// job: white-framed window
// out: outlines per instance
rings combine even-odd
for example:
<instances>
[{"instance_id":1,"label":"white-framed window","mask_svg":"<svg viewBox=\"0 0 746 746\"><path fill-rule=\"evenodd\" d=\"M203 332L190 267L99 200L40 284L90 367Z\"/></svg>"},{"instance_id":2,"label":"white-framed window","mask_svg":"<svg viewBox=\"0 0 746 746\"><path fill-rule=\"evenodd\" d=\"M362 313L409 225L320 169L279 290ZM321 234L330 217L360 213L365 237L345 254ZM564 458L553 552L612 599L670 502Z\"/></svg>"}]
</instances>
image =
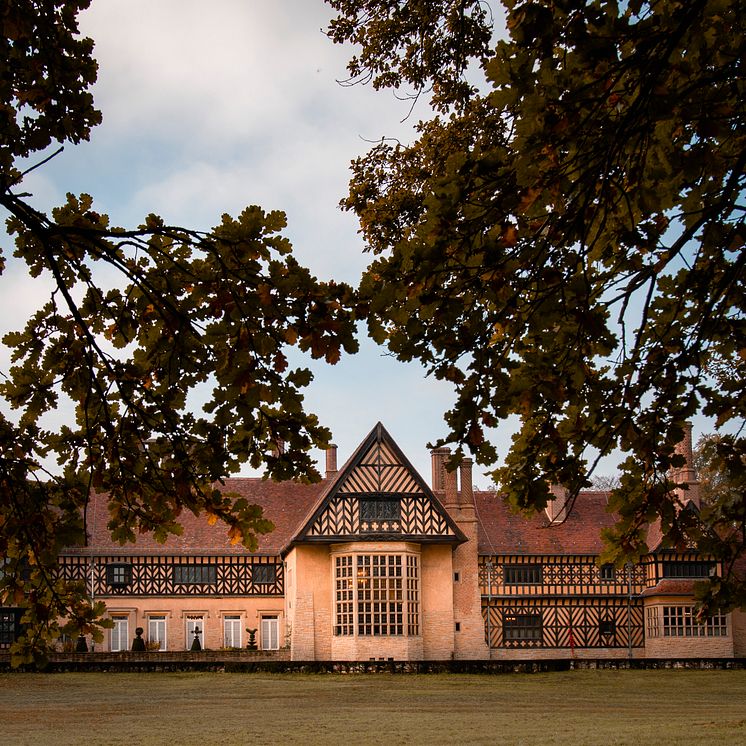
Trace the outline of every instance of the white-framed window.
<instances>
[{"instance_id":1,"label":"white-framed window","mask_svg":"<svg viewBox=\"0 0 746 746\"><path fill-rule=\"evenodd\" d=\"M112 615L111 619L114 625L111 630L110 645L111 652L119 652L128 650L129 646L129 640L128 617L125 615Z\"/></svg>"},{"instance_id":2,"label":"white-framed window","mask_svg":"<svg viewBox=\"0 0 746 746\"><path fill-rule=\"evenodd\" d=\"M647 627L646 633L649 638L663 637L723 637L728 635L728 628L727 615L717 615L707 618L703 624L699 622L694 605L681 605L677 606L652 606L647 609L646 618Z\"/></svg>"},{"instance_id":3,"label":"white-framed window","mask_svg":"<svg viewBox=\"0 0 746 746\"><path fill-rule=\"evenodd\" d=\"M663 606L663 636L671 636L700 637L727 636L727 625L725 615L717 615L706 619L703 624L699 623L693 606Z\"/></svg>"},{"instance_id":4,"label":"white-framed window","mask_svg":"<svg viewBox=\"0 0 746 746\"><path fill-rule=\"evenodd\" d=\"M200 643L200 648L204 650L205 644L205 625L204 616L200 615L190 615L186 616L186 626L185 649L190 650L196 637Z\"/></svg>"},{"instance_id":5,"label":"white-framed window","mask_svg":"<svg viewBox=\"0 0 746 746\"><path fill-rule=\"evenodd\" d=\"M158 643L158 650L163 651L167 650L166 619L166 615L152 615L148 617L148 643Z\"/></svg>"},{"instance_id":6,"label":"white-framed window","mask_svg":"<svg viewBox=\"0 0 746 746\"><path fill-rule=\"evenodd\" d=\"M225 648L242 648L242 627L240 615L225 615L223 618L223 643Z\"/></svg>"},{"instance_id":7,"label":"white-framed window","mask_svg":"<svg viewBox=\"0 0 746 746\"><path fill-rule=\"evenodd\" d=\"M415 554L350 554L335 557L334 575L335 605L334 635L389 636L411 635L419 635L419 560Z\"/></svg>"},{"instance_id":8,"label":"white-framed window","mask_svg":"<svg viewBox=\"0 0 746 746\"><path fill-rule=\"evenodd\" d=\"M279 619L277 615L267 615L261 617L261 649L266 650L277 650L279 647Z\"/></svg>"},{"instance_id":9,"label":"white-framed window","mask_svg":"<svg viewBox=\"0 0 746 746\"><path fill-rule=\"evenodd\" d=\"M660 636L660 619L658 613L658 607L653 606L647 608L646 614L647 630L646 635L651 638L655 638Z\"/></svg>"}]
</instances>

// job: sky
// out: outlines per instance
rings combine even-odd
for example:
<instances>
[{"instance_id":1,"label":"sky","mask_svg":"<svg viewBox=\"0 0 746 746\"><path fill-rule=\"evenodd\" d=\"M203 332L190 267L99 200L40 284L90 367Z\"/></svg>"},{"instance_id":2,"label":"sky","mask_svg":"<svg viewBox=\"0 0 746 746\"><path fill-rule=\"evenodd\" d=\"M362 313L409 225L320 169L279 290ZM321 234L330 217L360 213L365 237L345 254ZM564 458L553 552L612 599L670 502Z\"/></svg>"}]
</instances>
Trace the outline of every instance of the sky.
<instances>
[{"instance_id":1,"label":"sky","mask_svg":"<svg viewBox=\"0 0 746 746\"><path fill-rule=\"evenodd\" d=\"M340 85L351 49L334 44L322 33L333 13L321 0L157 0L95 0L80 20L81 32L93 39L100 72L93 93L104 122L93 130L90 142L66 146L63 153L29 175L22 185L36 208L47 211L64 202L66 192L92 194L96 211L108 213L114 226L135 227L152 211L169 223L204 230L219 224L222 213L238 214L247 204L286 211L295 257L321 279L335 279L356 285L371 256L364 253L355 218L337 207L347 190L350 162L383 136L411 142L416 121L429 115L424 103L407 119L410 105L388 92L375 92L370 87ZM448 433L442 416L454 400L449 385L425 377L420 366L399 362L361 335L361 351L334 366L308 361L316 377L306 392L306 404L332 432L342 464L380 419L420 473L428 480L431 461L427 445ZM23 266L10 265L3 280L0 301L0 333L23 327L27 318L46 300L48 284L29 278ZM491 481L476 469L475 485L487 487ZM8 351L0 346L0 371L8 367ZM0 235L7 256L11 254L9 238ZM323 453L315 453L323 470Z\"/></svg>"},{"instance_id":2,"label":"sky","mask_svg":"<svg viewBox=\"0 0 746 746\"><path fill-rule=\"evenodd\" d=\"M411 142L416 121L429 115L422 101L408 119L410 103L369 87L340 85L351 49L334 44L322 33L333 13L321 0L95 0L81 18L81 32L94 40L100 75L93 91L104 122L93 131L90 142L66 147L63 153L29 175L23 185L35 207L46 211L65 201L65 192L92 194L96 211L108 213L114 226L135 227L152 211L169 223L205 231L219 223L222 213L237 215L247 204L286 211L295 257L318 277L356 284L372 257L365 254L354 216L337 207L347 191L350 161L383 137ZM332 432L342 464L380 419L418 471L428 480L431 462L427 445L448 433L442 417L454 401L450 385L425 377L420 365L400 363L361 334L361 351L334 366L308 361L316 377L305 393L307 405ZM29 315L45 301L49 287L11 263L4 275L0 297L0 334L22 327ZM513 428L503 425L491 434L499 454L506 454ZM475 486L487 488L492 480L476 467ZM8 351L0 345L0 371L8 369ZM598 473L613 473L614 458L604 461ZM7 256L11 253L8 237L0 235ZM323 453L315 455L323 470Z\"/></svg>"}]
</instances>

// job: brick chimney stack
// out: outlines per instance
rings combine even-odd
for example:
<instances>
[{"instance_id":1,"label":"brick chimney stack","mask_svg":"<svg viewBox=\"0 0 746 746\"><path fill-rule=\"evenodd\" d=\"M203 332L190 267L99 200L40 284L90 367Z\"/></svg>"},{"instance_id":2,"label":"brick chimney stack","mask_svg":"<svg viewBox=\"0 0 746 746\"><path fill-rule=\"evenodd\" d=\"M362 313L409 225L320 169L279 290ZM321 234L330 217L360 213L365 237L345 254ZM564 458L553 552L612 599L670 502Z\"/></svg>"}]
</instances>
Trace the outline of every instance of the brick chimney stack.
<instances>
[{"instance_id":1,"label":"brick chimney stack","mask_svg":"<svg viewBox=\"0 0 746 746\"><path fill-rule=\"evenodd\" d=\"M683 506L691 500L699 510L701 506L700 499L700 488L694 464L692 430L692 423L686 423L684 427L684 435L682 439L675 447L675 453L685 459L684 465L671 470L670 478L676 485L687 485L687 489L677 488L675 491Z\"/></svg>"},{"instance_id":2,"label":"brick chimney stack","mask_svg":"<svg viewBox=\"0 0 746 746\"><path fill-rule=\"evenodd\" d=\"M560 485L554 484L550 486L551 497L545 509L545 511L550 523L559 523L565 520L567 516L568 502L569 494L567 489Z\"/></svg>"},{"instance_id":3,"label":"brick chimney stack","mask_svg":"<svg viewBox=\"0 0 746 746\"><path fill-rule=\"evenodd\" d=\"M473 480L472 477L473 462L471 458L463 458L459 468L461 489L460 498L460 503L462 507L474 506Z\"/></svg>"},{"instance_id":4,"label":"brick chimney stack","mask_svg":"<svg viewBox=\"0 0 746 746\"><path fill-rule=\"evenodd\" d=\"M446 447L435 448L431 452L431 468L432 470L431 485L433 492L440 492L445 491L445 463L450 456L450 449Z\"/></svg>"},{"instance_id":5,"label":"brick chimney stack","mask_svg":"<svg viewBox=\"0 0 746 746\"><path fill-rule=\"evenodd\" d=\"M444 507L453 515L459 504L458 495L457 472L455 469L451 470L444 469L444 486L445 490Z\"/></svg>"},{"instance_id":6,"label":"brick chimney stack","mask_svg":"<svg viewBox=\"0 0 746 746\"><path fill-rule=\"evenodd\" d=\"M331 443L326 450L326 479L333 479L336 475L338 470L337 467L337 446Z\"/></svg>"}]
</instances>

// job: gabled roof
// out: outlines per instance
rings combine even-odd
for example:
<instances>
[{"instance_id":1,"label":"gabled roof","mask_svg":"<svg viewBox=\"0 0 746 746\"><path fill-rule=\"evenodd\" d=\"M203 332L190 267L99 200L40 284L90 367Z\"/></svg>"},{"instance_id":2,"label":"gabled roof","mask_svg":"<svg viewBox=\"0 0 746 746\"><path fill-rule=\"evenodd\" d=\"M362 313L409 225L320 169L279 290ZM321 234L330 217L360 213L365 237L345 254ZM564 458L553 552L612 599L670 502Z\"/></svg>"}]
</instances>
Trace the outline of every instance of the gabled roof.
<instances>
[{"instance_id":1,"label":"gabled roof","mask_svg":"<svg viewBox=\"0 0 746 746\"><path fill-rule=\"evenodd\" d=\"M474 491L478 522L479 538L479 553L486 555L502 554L525 555L559 554L570 555L580 555L599 554L603 548L601 530L614 524L615 516L607 510L608 493L604 492L589 491L580 493L568 518L563 523L551 525L544 512L528 517L512 512L499 493L491 491Z\"/></svg>"},{"instance_id":2,"label":"gabled roof","mask_svg":"<svg viewBox=\"0 0 746 746\"><path fill-rule=\"evenodd\" d=\"M339 472L336 478L322 494L285 550L297 543L386 540L459 543L466 540L465 536L380 422L371 431ZM361 515L360 504L366 500L390 500L398 505L398 517L383 516L380 520Z\"/></svg>"},{"instance_id":3,"label":"gabled roof","mask_svg":"<svg viewBox=\"0 0 746 746\"><path fill-rule=\"evenodd\" d=\"M135 544L122 545L112 540L107 525L109 518L107 495L99 494L92 496L87 515L89 542L87 548L71 547L65 553L127 556L144 555L240 555L249 553L242 545L231 545L228 536L228 528L220 522L210 526L204 514L198 517L186 510L177 518L183 529L181 536L170 536L165 543L158 543L151 534L139 534ZM310 485L291 482L277 482L255 478L228 478L220 488L224 492L232 492L263 508L263 515L274 523L275 529L271 533L257 536L259 544L256 554L278 555L281 547L291 539L303 518L327 485L326 481Z\"/></svg>"}]
</instances>

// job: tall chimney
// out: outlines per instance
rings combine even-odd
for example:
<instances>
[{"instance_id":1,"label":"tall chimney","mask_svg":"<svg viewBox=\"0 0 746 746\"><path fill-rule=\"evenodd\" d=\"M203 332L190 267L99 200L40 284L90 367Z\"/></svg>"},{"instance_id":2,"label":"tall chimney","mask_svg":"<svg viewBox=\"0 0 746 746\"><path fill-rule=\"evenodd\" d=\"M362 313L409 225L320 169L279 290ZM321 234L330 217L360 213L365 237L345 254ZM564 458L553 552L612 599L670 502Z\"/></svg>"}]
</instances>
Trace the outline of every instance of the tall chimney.
<instances>
[{"instance_id":1,"label":"tall chimney","mask_svg":"<svg viewBox=\"0 0 746 746\"><path fill-rule=\"evenodd\" d=\"M684 426L684 435L682 439L675 447L675 453L684 458L685 462L682 466L672 469L670 477L677 485L687 485L688 489L677 489L676 492L683 505L692 500L697 508L701 508L699 484L694 466L692 435L692 424L688 422Z\"/></svg>"},{"instance_id":2,"label":"tall chimney","mask_svg":"<svg viewBox=\"0 0 746 746\"><path fill-rule=\"evenodd\" d=\"M473 462L471 458L463 458L459 468L461 489L460 500L460 505L465 506L474 505L474 499L472 475Z\"/></svg>"},{"instance_id":3,"label":"tall chimney","mask_svg":"<svg viewBox=\"0 0 746 746\"><path fill-rule=\"evenodd\" d=\"M453 509L458 508L458 497L457 474L456 469L450 470L444 469L444 489L445 493L444 506L448 509Z\"/></svg>"},{"instance_id":4,"label":"tall chimney","mask_svg":"<svg viewBox=\"0 0 746 746\"><path fill-rule=\"evenodd\" d=\"M337 473L337 446L334 444L330 444L326 451L326 478L331 479L335 477Z\"/></svg>"},{"instance_id":5,"label":"tall chimney","mask_svg":"<svg viewBox=\"0 0 746 746\"><path fill-rule=\"evenodd\" d=\"M284 440L278 438L274 440L274 441L270 447L270 451L272 455L276 458L278 458L285 453L285 444Z\"/></svg>"},{"instance_id":6,"label":"tall chimney","mask_svg":"<svg viewBox=\"0 0 746 746\"><path fill-rule=\"evenodd\" d=\"M433 491L440 492L445 490L445 463L450 455L450 449L446 447L435 448L431 452L431 461L432 475L431 484Z\"/></svg>"},{"instance_id":7,"label":"tall chimney","mask_svg":"<svg viewBox=\"0 0 746 746\"><path fill-rule=\"evenodd\" d=\"M545 509L545 511L550 523L558 523L564 521L567 517L568 490L561 485L555 484L550 486L551 497Z\"/></svg>"}]
</instances>

